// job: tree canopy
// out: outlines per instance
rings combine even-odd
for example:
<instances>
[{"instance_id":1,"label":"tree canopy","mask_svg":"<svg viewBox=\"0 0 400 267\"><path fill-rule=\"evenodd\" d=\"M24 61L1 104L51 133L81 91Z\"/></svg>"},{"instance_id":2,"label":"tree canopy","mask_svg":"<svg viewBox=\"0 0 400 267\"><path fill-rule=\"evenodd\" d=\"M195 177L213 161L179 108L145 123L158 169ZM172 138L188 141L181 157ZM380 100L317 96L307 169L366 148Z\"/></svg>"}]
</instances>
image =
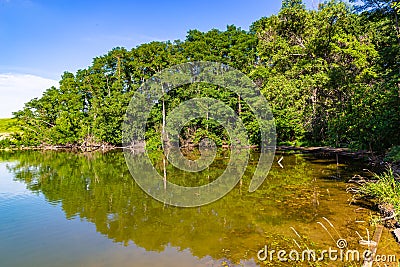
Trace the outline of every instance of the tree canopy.
<instances>
[{"instance_id":1,"label":"tree canopy","mask_svg":"<svg viewBox=\"0 0 400 267\"><path fill-rule=\"evenodd\" d=\"M262 18L253 23L248 32L230 24L224 31L215 29L205 32L190 29L184 41L154 42L143 44L130 50L120 47L115 48L106 54L95 58L90 66L75 73L66 72L62 75L59 86L47 89L42 97L33 99L25 104L24 108L14 114L23 132L14 138L16 143L28 145L51 144L74 144L85 145L106 143L116 145L121 144L122 132L121 126L127 106L133 94L144 81L163 69L179 63L202 60L225 63L247 74L255 81L271 105L276 122L278 142L282 144L308 145L313 144L350 147L358 149L382 150L400 143L400 67L400 35L398 21L400 6L397 0L359 1L353 6L340 1L331 0L319 5L317 10L307 10L301 0L284 0L278 14ZM169 92L151 113L146 134L149 146L156 148L161 145L160 134L164 114L184 101L195 97L208 96L221 101L233 108L242 119L249 134L251 144L257 145L259 141L258 123L250 110L239 96L223 88L206 84L191 84ZM206 119L198 119L187 125L182 133L184 142L196 144L203 136L211 136L219 144L229 144L229 139L219 125Z\"/></svg>"}]
</instances>

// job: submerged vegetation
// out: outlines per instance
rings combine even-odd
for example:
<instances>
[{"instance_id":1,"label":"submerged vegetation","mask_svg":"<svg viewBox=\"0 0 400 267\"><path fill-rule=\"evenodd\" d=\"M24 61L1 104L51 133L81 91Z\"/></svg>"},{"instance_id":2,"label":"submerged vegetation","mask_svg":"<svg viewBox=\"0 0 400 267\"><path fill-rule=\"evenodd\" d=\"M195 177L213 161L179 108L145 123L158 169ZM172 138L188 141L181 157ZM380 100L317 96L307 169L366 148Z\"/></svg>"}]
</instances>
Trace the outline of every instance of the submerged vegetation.
<instances>
[{"instance_id":1,"label":"submerged vegetation","mask_svg":"<svg viewBox=\"0 0 400 267\"><path fill-rule=\"evenodd\" d=\"M319 5L318 10L307 10L300 0L284 0L279 14L258 19L247 32L231 24L225 31L213 29L207 32L189 30L184 41L146 43L130 50L118 47L104 55L94 58L92 65L75 73L64 72L58 86L46 90L41 98L36 98L26 103L24 108L14 114L22 133L14 138L21 144L31 146L44 145L66 145L121 144L121 126L127 106L133 94L145 80L161 70L179 63L202 60L225 63L247 74L258 85L270 104L276 121L278 142L282 144L307 145L325 145L382 151L400 144L400 56L400 38L398 22L399 8L395 0L364 0L356 9L340 1L329 1ZM196 97L212 97L225 103L237 112L247 128L251 144L256 146L259 141L258 123L248 107L239 96L216 86L205 84L194 84L180 87L170 92L163 100L167 113L184 101ZM202 136L211 136L219 144L229 144L229 140L220 125L204 119L190 121L182 135L182 139L195 144ZM147 138L151 147L156 148L160 146L160 132L163 114L160 102L154 108L148 121Z\"/></svg>"}]
</instances>

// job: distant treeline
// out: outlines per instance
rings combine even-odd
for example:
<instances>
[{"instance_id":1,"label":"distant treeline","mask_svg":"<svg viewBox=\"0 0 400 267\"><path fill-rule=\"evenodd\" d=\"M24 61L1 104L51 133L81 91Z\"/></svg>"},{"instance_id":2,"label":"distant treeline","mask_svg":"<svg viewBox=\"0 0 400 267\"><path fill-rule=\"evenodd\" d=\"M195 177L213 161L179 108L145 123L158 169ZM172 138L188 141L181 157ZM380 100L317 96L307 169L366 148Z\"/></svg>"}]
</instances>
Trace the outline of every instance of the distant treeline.
<instances>
[{"instance_id":1,"label":"distant treeline","mask_svg":"<svg viewBox=\"0 0 400 267\"><path fill-rule=\"evenodd\" d=\"M190 29L184 41L153 42L144 44L130 50L118 47L113 49L105 55L94 58L92 65L75 73L64 72L59 87L53 87L46 90L41 98L36 98L26 103L23 109L14 113L23 132L14 136L14 142L31 146L44 144L57 145L73 144L77 145L108 144L117 145L121 144L122 133L121 126L127 106L133 94L144 81L163 69L176 64L199 60L225 63L245 73L258 85L270 104L276 121L278 143L301 145L323 145L340 146L362 149L382 150L400 144L400 43L399 21L400 6L397 0L371 0L357 1L358 7L338 1L329 1L319 6L318 10L307 10L301 0L285 0L279 13L254 22L247 32L233 25L222 31L216 29L205 32ZM259 140L258 124L248 107L240 97L225 89L205 84L194 84L169 92L164 99L167 112L190 98L207 96L223 101L238 113L247 128L251 143L256 145ZM205 136L211 137L219 144L229 144L229 139L221 126L211 120L199 119L191 122L182 133L182 139L194 144ZM160 132L162 121L162 106L160 102L155 107L148 122L147 137L148 145L156 149L160 144Z\"/></svg>"}]
</instances>

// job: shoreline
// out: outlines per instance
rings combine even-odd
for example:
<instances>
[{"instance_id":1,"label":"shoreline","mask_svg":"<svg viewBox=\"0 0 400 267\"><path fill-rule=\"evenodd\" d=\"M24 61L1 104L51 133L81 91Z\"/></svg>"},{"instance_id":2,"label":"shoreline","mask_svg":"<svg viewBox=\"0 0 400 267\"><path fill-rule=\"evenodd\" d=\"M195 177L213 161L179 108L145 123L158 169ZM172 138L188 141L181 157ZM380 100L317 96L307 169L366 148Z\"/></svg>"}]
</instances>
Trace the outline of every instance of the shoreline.
<instances>
[{"instance_id":1,"label":"shoreline","mask_svg":"<svg viewBox=\"0 0 400 267\"><path fill-rule=\"evenodd\" d=\"M337 154L343 156L358 158L364 158L367 156L373 155L373 153L369 151L365 150L363 150L353 151L348 148L338 148L326 146L308 147L285 146L277 146L276 149L278 151L295 151L303 153L309 153L313 154L324 153Z\"/></svg>"},{"instance_id":2,"label":"shoreline","mask_svg":"<svg viewBox=\"0 0 400 267\"><path fill-rule=\"evenodd\" d=\"M348 148L338 148L326 146L304 147L277 145L275 151L276 152L291 152L303 154L327 154L336 155L353 158L353 159L364 160L374 167L379 167L384 169L390 167L393 169L394 173L400 175L400 163L384 161L384 155L377 155L370 151L364 150L353 151ZM106 152L128 148L136 151L140 151L144 152L145 150L144 146L131 147L117 146L106 144L99 144L97 145L84 146L80 145L44 145L33 147L16 147L0 148L0 151L25 151L29 150L54 151L63 151L79 153ZM244 148L258 150L257 146L244 147ZM230 146L225 145L218 148L225 149L229 149ZM196 147L185 148L188 149L193 149Z\"/></svg>"},{"instance_id":3,"label":"shoreline","mask_svg":"<svg viewBox=\"0 0 400 267\"><path fill-rule=\"evenodd\" d=\"M45 145L25 147L26 146L16 147L12 147L0 148L0 150L6 150L10 151L15 150L61 150L59 151L68 150L73 151L80 150L83 152L88 152L88 150L96 151L101 150L109 150L129 148L133 150L143 150L144 146L127 147L125 146L118 146L107 144L100 144L98 145L93 145L89 146L81 145ZM275 150L280 152L283 151L292 151L296 152L317 154L318 153L332 153L352 157L362 157L374 154L366 150L353 151L347 148L338 148L326 146L310 147L283 146L277 145ZM253 145L251 146L244 146L243 148L247 149L251 149L258 150L260 147ZM228 149L232 146L225 145L217 147L223 149ZM189 150L197 148L197 146L192 146L190 147L180 147Z\"/></svg>"}]
</instances>

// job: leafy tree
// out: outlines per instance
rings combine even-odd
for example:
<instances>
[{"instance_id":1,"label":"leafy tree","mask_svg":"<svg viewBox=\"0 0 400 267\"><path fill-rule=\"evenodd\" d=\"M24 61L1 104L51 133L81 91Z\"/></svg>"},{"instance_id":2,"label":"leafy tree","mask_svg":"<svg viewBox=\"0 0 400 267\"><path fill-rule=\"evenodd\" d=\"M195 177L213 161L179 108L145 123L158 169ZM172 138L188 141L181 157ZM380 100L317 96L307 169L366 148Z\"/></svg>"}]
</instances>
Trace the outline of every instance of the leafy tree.
<instances>
[{"instance_id":1,"label":"leafy tree","mask_svg":"<svg viewBox=\"0 0 400 267\"><path fill-rule=\"evenodd\" d=\"M45 91L42 97L27 102L24 108L14 114L22 131L15 139L15 143L29 145L60 145L87 146L107 144L119 145L123 142L121 125L130 99L145 81L165 68L181 63L193 61L212 61L224 63L251 76L271 105L276 121L278 139L281 143L330 145L381 150L400 143L400 132L398 128L400 117L400 39L398 22L399 2L392 0L369 0L357 1L354 8L340 1L331 0L321 4L317 10L307 10L301 0L284 0L278 14L263 18L253 23L249 32L230 24L224 31L215 29L205 32L190 29L184 41L151 42L128 50L117 46L105 55L94 58L91 65L73 74L66 71L61 78L59 88L53 87ZM221 101L233 109L243 121L248 132L251 144L258 144L260 140L259 125L250 108L241 97L219 86L207 84L191 84L172 89L166 84L165 94L154 106L148 119L146 133L147 143L153 148L160 147L167 114L186 100L197 97L210 97ZM219 145L229 144L229 138L222 126L207 117L190 121L180 133L182 143L193 145L206 136L213 137Z\"/></svg>"},{"instance_id":2,"label":"leafy tree","mask_svg":"<svg viewBox=\"0 0 400 267\"><path fill-rule=\"evenodd\" d=\"M303 0L283 0L282 3L282 9L289 8L300 7L304 7L304 5L302 1Z\"/></svg>"}]
</instances>

